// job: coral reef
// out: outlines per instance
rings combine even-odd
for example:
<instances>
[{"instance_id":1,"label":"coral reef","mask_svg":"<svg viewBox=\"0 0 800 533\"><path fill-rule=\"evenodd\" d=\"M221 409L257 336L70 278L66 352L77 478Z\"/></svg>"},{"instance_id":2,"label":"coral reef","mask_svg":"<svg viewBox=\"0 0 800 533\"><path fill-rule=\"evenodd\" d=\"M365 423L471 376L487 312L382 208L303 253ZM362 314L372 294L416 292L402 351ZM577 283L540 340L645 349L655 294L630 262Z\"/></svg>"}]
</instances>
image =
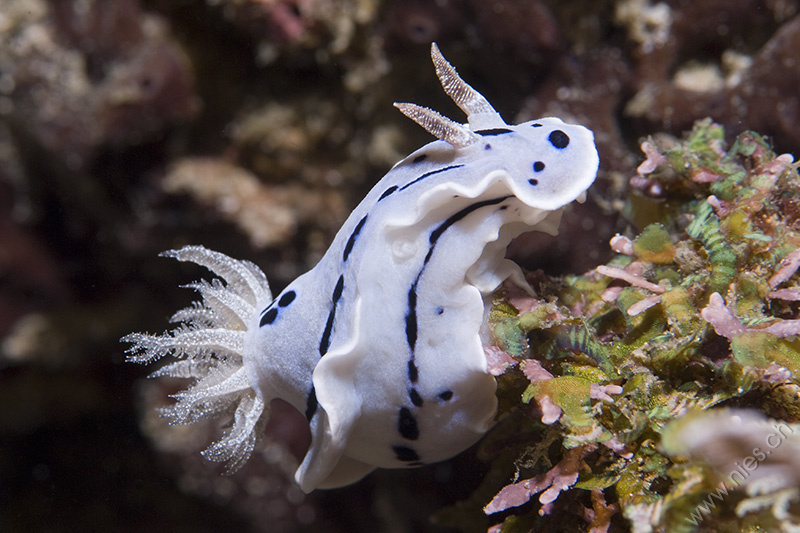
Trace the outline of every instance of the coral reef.
<instances>
[{"instance_id":1,"label":"coral reef","mask_svg":"<svg viewBox=\"0 0 800 533\"><path fill-rule=\"evenodd\" d=\"M794 428L800 413L796 401L798 286L796 163L770 150L800 154L798 84L800 5L796 0L562 2L510 0L391 1L355 0L119 0L0 0L0 446L0 530L41 530L62 523L86 530L151 529L310 531L529 529L627 531L637 522L643 530L774 530L791 523L792 493L762 485L737 487L693 525L685 520L730 471L705 451L667 446L675 416L689 412L710 425L722 420L708 407L753 408ZM421 101L452 115L434 80L420 75L431 40L515 123L551 113L596 131L602 171L587 203L565 213L560 237L525 235L513 243L508 253L528 270L537 300L508 290L499 296L491 320L498 343L493 352L505 418L480 446L448 463L410 472L381 472L345 490L301 496L288 479L307 441L304 424L278 405L253 462L231 478L194 459L208 437L175 433L152 414L175 389L142 378L146 370L122 365L122 333L156 328L189 297L175 288L196 273L158 258L157 253L192 242L258 263L277 289L315 264L351 207L396 160L430 139L392 109L392 101ZM686 139L681 133L706 116ZM505 497L483 510L508 485Z\"/></svg>"},{"instance_id":2,"label":"coral reef","mask_svg":"<svg viewBox=\"0 0 800 533\"><path fill-rule=\"evenodd\" d=\"M709 463L721 470L754 452L740 453L761 437L746 428L721 432L723 414L698 415L679 430L671 426L719 405L754 407L791 422L797 422L796 392L800 359L796 272L800 264L797 210L791 208L800 192L800 176L790 154L776 156L760 135L746 131L726 148L722 126L704 119L684 139L642 143L647 158L639 167L628 209L629 217L645 227L634 237L616 235L610 242L617 256L582 276L568 275L561 281L540 278L537 298L518 296L511 290L497 299L491 322L500 347L523 362L507 371L500 394L522 394L521 401L539 409L526 411L516 423L520 438L510 438L506 431L487 438L482 447L492 450L491 460L510 451L517 455L515 482L502 488L484 510L488 514L501 513L502 532L544 527L565 527L564 511L583 516L588 530L609 531L606 512L599 530L597 499L616 505L616 513L630 521L635 531L692 531L710 515L709 526L762 523L766 528L793 530L787 503L797 497L774 465L788 462L796 438L763 464L746 484L748 497L736 507L699 510L706 497L717 490L716 478L705 473ZM736 449L734 432L752 437ZM539 492L539 505L524 505ZM763 511L770 517L750 515Z\"/></svg>"},{"instance_id":3,"label":"coral reef","mask_svg":"<svg viewBox=\"0 0 800 533\"><path fill-rule=\"evenodd\" d=\"M3 31L5 43L0 54L0 68L3 73L4 119L15 136L40 147L71 169L83 168L94 151L103 145L126 145L137 141L172 124L189 118L198 110L188 58L170 37L164 20L154 15L143 13L135 0L122 0L109 6L101 2L71 0L52 4L6 0L4 4Z\"/></svg>"},{"instance_id":4,"label":"coral reef","mask_svg":"<svg viewBox=\"0 0 800 533\"><path fill-rule=\"evenodd\" d=\"M791 94L789 87L797 85L800 74L795 66L800 59L800 20L796 17L783 25L760 49L749 55L735 50L724 50L717 58L701 63L697 61L675 67L672 83L664 84L661 79L640 84L637 93L626 105L626 113L641 124L640 131L670 130L675 131L687 129L696 118L703 115L711 115L728 128L739 128L741 124L779 139L782 147L793 147L798 145L800 138L793 123L800 112L800 97ZM774 78L771 71L764 69L764 65L774 65L786 74ZM742 19L739 23L750 25L753 21ZM698 32L694 20L690 31Z\"/></svg>"},{"instance_id":5,"label":"coral reef","mask_svg":"<svg viewBox=\"0 0 800 533\"><path fill-rule=\"evenodd\" d=\"M694 478L708 495L693 514L693 520L711 515L717 504L725 507L719 514L727 513L732 523L738 522L746 527L758 526L773 531L792 532L800 526L796 512L792 509L800 496L798 492L798 432L800 426L766 418L758 412L740 409L721 409L717 410L692 413L669 425L664 432L664 448L670 455L689 457L696 465L693 472L687 470L683 475ZM706 465L712 467L713 473L701 468ZM735 509L735 520L730 510ZM729 501L724 500L732 492Z\"/></svg>"}]
</instances>

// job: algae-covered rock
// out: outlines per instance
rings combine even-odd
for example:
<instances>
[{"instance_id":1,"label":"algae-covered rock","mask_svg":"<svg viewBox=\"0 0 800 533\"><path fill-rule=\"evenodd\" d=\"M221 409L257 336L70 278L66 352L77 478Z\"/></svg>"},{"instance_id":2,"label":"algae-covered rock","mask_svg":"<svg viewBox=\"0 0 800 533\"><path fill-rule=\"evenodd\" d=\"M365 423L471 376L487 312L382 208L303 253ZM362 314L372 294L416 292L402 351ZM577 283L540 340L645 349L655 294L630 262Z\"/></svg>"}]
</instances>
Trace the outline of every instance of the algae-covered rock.
<instances>
[{"instance_id":1,"label":"algae-covered rock","mask_svg":"<svg viewBox=\"0 0 800 533\"><path fill-rule=\"evenodd\" d=\"M791 155L775 155L765 139L752 131L741 134L728 148L722 127L708 119L698 122L682 141L662 146L651 138L642 146L648 158L640 168L627 209L631 220L650 220L641 230L611 240L617 256L584 275L566 276L547 303L527 304L516 316L508 307L514 298L499 298L490 321L499 346L509 347L522 364L507 373L522 373L530 383L520 395L526 430L515 443L517 475L486 508L487 513L500 512L495 531L514 531L521 522L532 528L565 528L564 511L584 513L584 531L593 528L599 494L613 518L597 531L720 531L793 530L800 522L790 513L799 496L791 482L776 480L779 462L788 460L795 436L780 437L786 444L779 459L765 443L756 458L748 447L760 434L752 428L765 426L761 414L733 415L719 407L750 407L779 419L773 422L793 434L797 418L796 397L778 391L799 386L800 354L798 306L800 283L794 274L800 263L800 234L793 204L800 191L800 179ZM741 472L764 465L759 475L738 484L719 485L719 473L730 464L745 464ZM568 460L577 476L535 501L532 496L551 479L567 480L554 466ZM547 425L555 442L544 452L536 445ZM500 380L501 394L505 385L519 387L518 380ZM746 419L736 427L725 421L732 416ZM484 446L494 443L491 433ZM534 449L538 461L529 461Z\"/></svg>"}]
</instances>

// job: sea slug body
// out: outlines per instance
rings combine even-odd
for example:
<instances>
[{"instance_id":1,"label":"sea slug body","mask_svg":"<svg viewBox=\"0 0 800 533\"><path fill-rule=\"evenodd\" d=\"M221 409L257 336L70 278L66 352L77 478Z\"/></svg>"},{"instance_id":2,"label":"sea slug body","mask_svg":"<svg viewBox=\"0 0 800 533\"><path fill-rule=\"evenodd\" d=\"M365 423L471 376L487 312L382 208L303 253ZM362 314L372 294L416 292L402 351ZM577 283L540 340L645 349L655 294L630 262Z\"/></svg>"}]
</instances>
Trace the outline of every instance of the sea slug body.
<instances>
[{"instance_id":1,"label":"sea slug body","mask_svg":"<svg viewBox=\"0 0 800 533\"><path fill-rule=\"evenodd\" d=\"M122 339L131 344L129 360L148 363L168 354L178 358L155 374L195 379L193 386L176 395L177 402L164 410L175 422L186 423L223 412L233 412L233 427L203 453L212 460L228 461L231 470L247 461L269 416L269 401L281 397L307 416L313 440L295 478L304 491L353 483L375 468L413 467L450 458L476 442L492 425L496 409L495 380L489 373L480 335L486 298L508 277L522 281L520 268L503 256L510 240L529 229L555 234L563 206L583 196L595 178L599 161L591 130L549 117L508 126L485 98L462 80L433 44L431 56L444 89L468 115L469 123L461 125L431 110L408 103L395 106L439 139L410 154L383 177L349 216L319 263L273 298L263 273L254 265L193 245L164 255L203 265L225 281L195 283L204 301L177 313L172 320L183 324L165 335L131 334Z\"/></svg>"}]
</instances>

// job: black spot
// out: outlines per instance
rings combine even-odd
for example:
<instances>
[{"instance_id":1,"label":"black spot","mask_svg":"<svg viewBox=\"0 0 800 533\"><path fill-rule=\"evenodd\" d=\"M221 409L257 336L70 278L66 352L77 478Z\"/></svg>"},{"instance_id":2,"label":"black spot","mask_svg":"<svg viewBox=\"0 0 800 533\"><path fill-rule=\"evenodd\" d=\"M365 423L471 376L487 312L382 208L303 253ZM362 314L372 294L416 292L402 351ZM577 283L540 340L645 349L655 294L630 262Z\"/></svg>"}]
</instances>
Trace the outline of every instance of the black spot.
<instances>
[{"instance_id":1,"label":"black spot","mask_svg":"<svg viewBox=\"0 0 800 533\"><path fill-rule=\"evenodd\" d=\"M277 317L278 313L277 309L272 308L268 310L262 317L259 325L262 327L273 323Z\"/></svg>"},{"instance_id":2,"label":"black spot","mask_svg":"<svg viewBox=\"0 0 800 533\"><path fill-rule=\"evenodd\" d=\"M567 134L560 130L555 130L549 134L549 140L553 146L559 149L562 149L568 146L570 140Z\"/></svg>"},{"instance_id":3,"label":"black spot","mask_svg":"<svg viewBox=\"0 0 800 533\"><path fill-rule=\"evenodd\" d=\"M529 184L533 185L534 186L538 185L538 180L532 178L528 180Z\"/></svg>"},{"instance_id":4,"label":"black spot","mask_svg":"<svg viewBox=\"0 0 800 533\"><path fill-rule=\"evenodd\" d=\"M419 163L427 159L427 154L422 154L417 156L411 161L414 163Z\"/></svg>"},{"instance_id":5,"label":"black spot","mask_svg":"<svg viewBox=\"0 0 800 533\"><path fill-rule=\"evenodd\" d=\"M278 302L279 307L285 307L292 303L296 296L296 292L292 290L287 292L282 296Z\"/></svg>"},{"instance_id":6,"label":"black spot","mask_svg":"<svg viewBox=\"0 0 800 533\"><path fill-rule=\"evenodd\" d=\"M484 136L491 136L504 134L508 133L512 133L512 129L502 128L493 128L491 129L479 130L474 133Z\"/></svg>"},{"instance_id":7,"label":"black spot","mask_svg":"<svg viewBox=\"0 0 800 533\"><path fill-rule=\"evenodd\" d=\"M491 145L487 143L484 147L484 150L488 150L487 151L491 149Z\"/></svg>"},{"instance_id":8,"label":"black spot","mask_svg":"<svg viewBox=\"0 0 800 533\"><path fill-rule=\"evenodd\" d=\"M398 189L398 186L390 186L392 187L387 188L380 197L378 201L380 201L384 199L390 195Z\"/></svg>"},{"instance_id":9,"label":"black spot","mask_svg":"<svg viewBox=\"0 0 800 533\"><path fill-rule=\"evenodd\" d=\"M408 361L408 375L410 382L415 383L418 379L418 370L415 363L413 359Z\"/></svg>"},{"instance_id":10,"label":"black spot","mask_svg":"<svg viewBox=\"0 0 800 533\"><path fill-rule=\"evenodd\" d=\"M307 399L307 404L305 414L306 418L310 421L313 417L318 407L318 403L314 387L312 386Z\"/></svg>"},{"instance_id":11,"label":"black spot","mask_svg":"<svg viewBox=\"0 0 800 533\"><path fill-rule=\"evenodd\" d=\"M430 176L443 172L463 167L465 165L453 165L437 169L427 172L416 179L412 181L400 188L401 191Z\"/></svg>"},{"instance_id":12,"label":"black spot","mask_svg":"<svg viewBox=\"0 0 800 533\"><path fill-rule=\"evenodd\" d=\"M533 123L531 126L535 128L542 127L542 124L538 123Z\"/></svg>"},{"instance_id":13,"label":"black spot","mask_svg":"<svg viewBox=\"0 0 800 533\"><path fill-rule=\"evenodd\" d=\"M406 316L406 331L407 341L409 346L413 352L417 338L417 326L416 303L417 299L416 288L416 281L409 290L408 295L408 312Z\"/></svg>"},{"instance_id":14,"label":"black spot","mask_svg":"<svg viewBox=\"0 0 800 533\"><path fill-rule=\"evenodd\" d=\"M536 172L540 172L544 170L545 166L544 162L540 161L536 161L533 165L533 170Z\"/></svg>"},{"instance_id":15,"label":"black spot","mask_svg":"<svg viewBox=\"0 0 800 533\"><path fill-rule=\"evenodd\" d=\"M347 242L343 252L343 261L347 261L348 257L352 250L357 238L365 223L367 219L367 216L364 216L359 222L353 232L350 236Z\"/></svg>"},{"instance_id":16,"label":"black spot","mask_svg":"<svg viewBox=\"0 0 800 533\"><path fill-rule=\"evenodd\" d=\"M398 430L403 438L410 440L417 440L419 436L419 431L416 419L408 408L402 406L399 410Z\"/></svg>"},{"instance_id":17,"label":"black spot","mask_svg":"<svg viewBox=\"0 0 800 533\"><path fill-rule=\"evenodd\" d=\"M444 312L444 311L443 307L437 307L437 309L436 311L438 315L442 315Z\"/></svg>"},{"instance_id":18,"label":"black spot","mask_svg":"<svg viewBox=\"0 0 800 533\"><path fill-rule=\"evenodd\" d=\"M416 451L409 447L403 446L392 446L392 450L393 450L398 460L404 462L412 462L419 461L420 458Z\"/></svg>"},{"instance_id":19,"label":"black spot","mask_svg":"<svg viewBox=\"0 0 800 533\"><path fill-rule=\"evenodd\" d=\"M334 290L332 297L332 301L335 305L338 302L342 295L344 286L344 282L343 275L340 275Z\"/></svg>"},{"instance_id":20,"label":"black spot","mask_svg":"<svg viewBox=\"0 0 800 533\"><path fill-rule=\"evenodd\" d=\"M453 396L453 392L450 390L446 390L439 394L438 396L441 400L445 401L449 401Z\"/></svg>"},{"instance_id":21,"label":"black spot","mask_svg":"<svg viewBox=\"0 0 800 533\"><path fill-rule=\"evenodd\" d=\"M409 391L409 397L412 402L412 404L416 406L417 407L421 407L423 404L423 400L416 389L412 387Z\"/></svg>"}]
</instances>

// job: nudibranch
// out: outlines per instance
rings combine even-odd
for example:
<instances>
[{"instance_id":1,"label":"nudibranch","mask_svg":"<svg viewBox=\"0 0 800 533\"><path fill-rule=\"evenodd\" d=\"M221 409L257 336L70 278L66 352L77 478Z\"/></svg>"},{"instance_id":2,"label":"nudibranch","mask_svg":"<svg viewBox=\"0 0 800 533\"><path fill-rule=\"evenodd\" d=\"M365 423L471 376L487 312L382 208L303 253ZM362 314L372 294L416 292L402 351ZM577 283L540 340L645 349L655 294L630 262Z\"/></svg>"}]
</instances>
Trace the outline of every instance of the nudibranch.
<instances>
[{"instance_id":1,"label":"nudibranch","mask_svg":"<svg viewBox=\"0 0 800 533\"><path fill-rule=\"evenodd\" d=\"M150 363L167 354L177 358L154 374L195 380L164 412L176 423L189 423L212 415L233 414L231 429L202 453L211 460L226 461L233 471L247 461L267 422L271 400L281 398L306 415L313 441L294 477L304 491L342 486L357 481L375 468L413 467L448 459L472 445L492 426L496 412L495 380L488 372L481 336L485 307L493 291L510 276L524 284L520 268L504 256L508 243L522 232L533 230L556 234L563 206L582 197L595 178L599 162L592 132L583 126L566 124L557 118L545 118L508 126L486 99L462 80L433 43L431 57L444 90L468 116L468 124L457 123L428 108L406 103L394 105L437 138L400 161L383 177L352 212L317 265L273 298L264 274L255 265L194 245L163 254L204 266L221 278L192 284L203 300L171 317L180 326L162 335L130 334L122 340L131 343L129 361Z\"/></svg>"}]
</instances>

